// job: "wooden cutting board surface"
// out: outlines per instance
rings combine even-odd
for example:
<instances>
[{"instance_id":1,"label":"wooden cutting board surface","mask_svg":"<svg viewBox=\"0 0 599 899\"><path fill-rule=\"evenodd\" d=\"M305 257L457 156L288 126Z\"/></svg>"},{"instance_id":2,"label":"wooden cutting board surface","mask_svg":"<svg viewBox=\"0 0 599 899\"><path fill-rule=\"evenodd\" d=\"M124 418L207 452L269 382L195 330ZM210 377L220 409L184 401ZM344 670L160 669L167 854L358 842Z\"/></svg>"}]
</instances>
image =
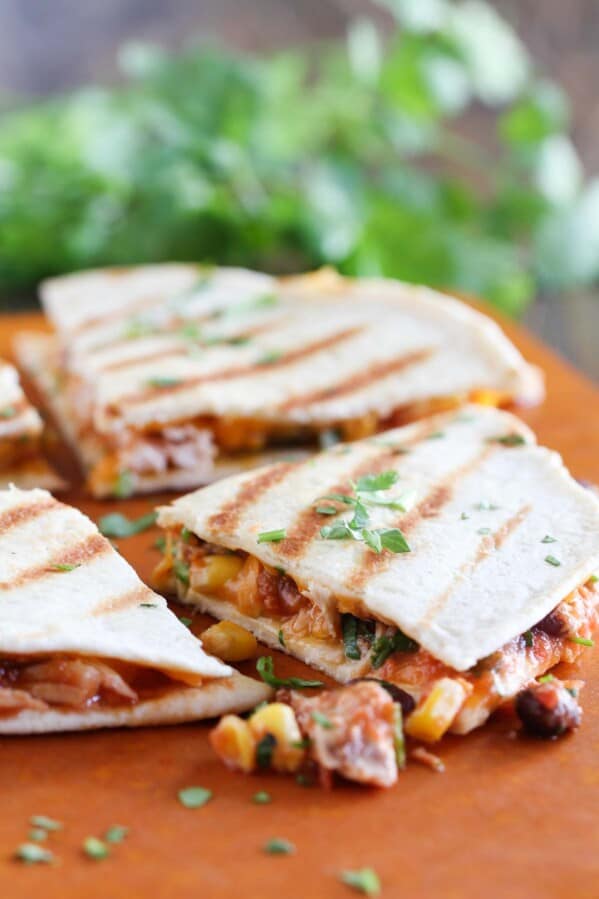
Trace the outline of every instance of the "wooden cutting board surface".
<instances>
[{"instance_id":1,"label":"wooden cutting board surface","mask_svg":"<svg viewBox=\"0 0 599 899\"><path fill-rule=\"evenodd\" d=\"M447 737L437 749L447 768L442 776L412 762L395 789L379 791L341 785L329 793L274 774L248 777L229 773L213 756L207 740L208 724L150 729L25 738L0 738L0 897L8 899L75 899L128 899L139 896L221 899L334 899L353 895L339 880L340 871L368 866L379 872L384 897L463 899L534 899L542 897L589 899L599 896L599 650L588 649L570 674L588 680L583 692L584 722L578 733L551 744L515 736L513 720L505 716L466 738ZM506 329L529 360L544 368L549 397L542 407L521 412L542 443L561 451L574 476L599 482L599 391L549 350L514 326ZM15 848L28 837L30 815L44 814L62 821L65 827L46 842L60 860L55 866L23 866L10 859ZM81 851L82 840L117 823L130 828L128 838L104 861L89 860ZM119 542L119 548L146 581L157 559L153 531ZM134 517L153 506L156 498L100 503L73 491L65 498L95 519L115 508ZM19 328L44 328L41 318L32 315L0 318L0 354L8 355L12 338ZM212 789L215 798L200 810L187 810L177 802L177 790L194 784ZM295 855L269 856L261 848L270 837L283 837L295 843ZM277 673L307 673L306 667L275 652ZM265 788L273 797L270 805L253 805L251 795ZM209 619L197 617L192 628L199 634Z\"/></svg>"}]
</instances>

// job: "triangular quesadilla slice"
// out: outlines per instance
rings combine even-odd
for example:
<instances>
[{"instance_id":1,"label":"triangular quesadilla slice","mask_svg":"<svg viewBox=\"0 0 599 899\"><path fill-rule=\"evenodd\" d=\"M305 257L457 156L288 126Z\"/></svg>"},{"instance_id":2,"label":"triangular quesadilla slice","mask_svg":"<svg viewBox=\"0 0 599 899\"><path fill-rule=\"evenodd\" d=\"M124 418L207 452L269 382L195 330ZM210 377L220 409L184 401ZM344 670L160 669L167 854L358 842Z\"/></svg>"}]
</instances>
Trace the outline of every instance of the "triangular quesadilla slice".
<instances>
[{"instance_id":1,"label":"triangular quesadilla slice","mask_svg":"<svg viewBox=\"0 0 599 899\"><path fill-rule=\"evenodd\" d=\"M98 531L95 525L78 510L60 503L44 490L24 491L14 488L0 492L0 734L77 730L100 727L177 723L250 708L269 694L263 683L243 676L203 651L201 643L168 608L165 601L140 581L133 569Z\"/></svg>"},{"instance_id":2,"label":"triangular quesadilla slice","mask_svg":"<svg viewBox=\"0 0 599 899\"><path fill-rule=\"evenodd\" d=\"M329 270L294 278L275 278L249 270L165 264L85 272L45 282L41 292L44 307L56 330L54 408L63 428L78 448L91 492L100 496L195 485L212 480L222 454L256 452L271 446L309 445L315 447L335 439L357 439L472 399L486 403L537 402L543 397L542 380L493 321L454 298L423 288L383 279L346 280Z\"/></svg>"},{"instance_id":3,"label":"triangular quesadilla slice","mask_svg":"<svg viewBox=\"0 0 599 899\"><path fill-rule=\"evenodd\" d=\"M0 359L0 489L13 483L21 487L43 487L53 490L64 489L65 485L61 478L53 471L43 455L42 448L43 423L38 413L28 400L22 389L17 371L12 365Z\"/></svg>"},{"instance_id":4,"label":"triangular quesadilla slice","mask_svg":"<svg viewBox=\"0 0 599 899\"><path fill-rule=\"evenodd\" d=\"M557 454L536 445L531 431L513 415L490 408L469 406L357 443L333 447L307 462L276 465L222 481L186 496L159 511L159 523L167 532L166 555L156 571L157 582L187 602L246 627L265 643L288 652L346 682L357 677L376 677L397 685L412 698L407 730L417 737L436 739L449 728L463 733L482 723L494 708L563 659L571 662L591 641L599 604L599 501L571 478Z\"/></svg>"}]
</instances>

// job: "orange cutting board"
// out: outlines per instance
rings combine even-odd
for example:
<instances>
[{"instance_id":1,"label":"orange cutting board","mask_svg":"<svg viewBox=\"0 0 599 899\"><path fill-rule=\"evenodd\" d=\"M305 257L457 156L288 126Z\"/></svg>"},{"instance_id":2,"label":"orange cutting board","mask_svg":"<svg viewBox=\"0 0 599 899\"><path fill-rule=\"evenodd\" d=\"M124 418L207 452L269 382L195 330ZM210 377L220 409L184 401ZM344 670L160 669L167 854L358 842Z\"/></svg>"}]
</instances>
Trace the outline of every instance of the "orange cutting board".
<instances>
[{"instance_id":1,"label":"orange cutting board","mask_svg":"<svg viewBox=\"0 0 599 899\"><path fill-rule=\"evenodd\" d=\"M513 719L505 715L466 738L448 737L437 748L447 770L440 775L413 762L401 776L398 786L385 792L339 784L332 792L298 785L293 779L274 775L245 776L228 772L212 754L207 739L210 724L23 738L0 738L0 899L73 899L129 899L140 896L222 899L341 899L353 894L339 879L340 871L368 866L379 872L384 897L463 899L599 897L599 650L588 649L570 675L588 680L583 692L584 722L576 734L555 742L536 741L515 735ZM541 442L560 451L575 476L599 482L599 390L526 333L510 325L507 330L529 360L544 368L549 396L542 407L521 412ZM45 814L63 822L65 828L46 842L59 859L55 866L24 866L10 859L15 848L26 839L30 815ZM92 861L80 851L85 836L100 835L114 823L130 827L129 835L105 861ZM146 581L157 559L153 531L119 542L119 548ZM65 497L95 519L116 507L133 517L147 511L156 498L116 502L95 502L74 491ZM44 327L39 316L0 318L0 354L8 354L13 334L22 327ZM188 810L177 802L177 790L190 784L211 788L215 797L202 809ZM261 847L274 836L291 840L297 849L292 856L267 855ZM277 673L306 673L306 667L275 652ZM264 788L273 796L270 805L253 805L251 795ZM192 629L199 634L207 619L196 618Z\"/></svg>"}]
</instances>

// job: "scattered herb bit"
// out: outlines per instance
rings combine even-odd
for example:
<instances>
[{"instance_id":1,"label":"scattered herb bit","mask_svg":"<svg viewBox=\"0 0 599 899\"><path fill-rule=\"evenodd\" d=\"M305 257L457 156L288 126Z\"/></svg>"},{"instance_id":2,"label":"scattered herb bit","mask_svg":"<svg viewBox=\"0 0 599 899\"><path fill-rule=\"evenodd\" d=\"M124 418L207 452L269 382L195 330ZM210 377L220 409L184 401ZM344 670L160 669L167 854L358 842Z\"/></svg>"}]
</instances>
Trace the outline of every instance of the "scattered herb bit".
<instances>
[{"instance_id":1,"label":"scattered herb bit","mask_svg":"<svg viewBox=\"0 0 599 899\"><path fill-rule=\"evenodd\" d=\"M287 840L282 838L271 838L264 846L264 851L270 854L285 855L293 854L295 852L295 848L294 844Z\"/></svg>"},{"instance_id":2,"label":"scattered herb bit","mask_svg":"<svg viewBox=\"0 0 599 899\"><path fill-rule=\"evenodd\" d=\"M532 647L533 643L533 635L531 630L527 630L523 635L525 646L529 648Z\"/></svg>"},{"instance_id":3,"label":"scattered herb bit","mask_svg":"<svg viewBox=\"0 0 599 899\"><path fill-rule=\"evenodd\" d=\"M482 535L490 535L492 532L490 528L488 527L482 527L477 530L477 534Z\"/></svg>"},{"instance_id":4,"label":"scattered herb bit","mask_svg":"<svg viewBox=\"0 0 599 899\"><path fill-rule=\"evenodd\" d=\"M151 512L136 519L131 520L121 513L111 513L104 516L99 520L98 525L100 532L105 536L111 538L126 538L142 532L153 526L156 521L156 512Z\"/></svg>"},{"instance_id":5,"label":"scattered herb bit","mask_svg":"<svg viewBox=\"0 0 599 899\"><path fill-rule=\"evenodd\" d=\"M561 563L557 558L552 555L547 555L549 556L546 556L544 561L551 565L555 567L560 567Z\"/></svg>"},{"instance_id":6,"label":"scattered herb bit","mask_svg":"<svg viewBox=\"0 0 599 899\"><path fill-rule=\"evenodd\" d=\"M214 793L210 790L199 786L191 786L180 790L177 795L180 803L185 807L189 809L195 809L205 806L212 798Z\"/></svg>"},{"instance_id":7,"label":"scattered herb bit","mask_svg":"<svg viewBox=\"0 0 599 899\"><path fill-rule=\"evenodd\" d=\"M106 832L103 839L108 843L117 844L122 842L128 834L130 828L120 825L112 825Z\"/></svg>"},{"instance_id":8,"label":"scattered herb bit","mask_svg":"<svg viewBox=\"0 0 599 899\"><path fill-rule=\"evenodd\" d=\"M261 738L256 747L256 758L257 764L260 769L269 769L271 766L273 753L276 747L277 743L275 736L272 734L268 733L263 737Z\"/></svg>"},{"instance_id":9,"label":"scattered herb bit","mask_svg":"<svg viewBox=\"0 0 599 899\"><path fill-rule=\"evenodd\" d=\"M597 581L599 580L599 576L598 576L594 574L589 577L588 582L593 584L598 582Z\"/></svg>"},{"instance_id":10,"label":"scattered herb bit","mask_svg":"<svg viewBox=\"0 0 599 899\"><path fill-rule=\"evenodd\" d=\"M0 418L7 419L13 418L17 413L17 409L13 406L4 406L0 411Z\"/></svg>"},{"instance_id":11,"label":"scattered herb bit","mask_svg":"<svg viewBox=\"0 0 599 899\"><path fill-rule=\"evenodd\" d=\"M369 896L378 896L380 893L380 881L378 876L372 868L365 868L357 870L348 870L341 872L341 880L343 883L356 891Z\"/></svg>"},{"instance_id":12,"label":"scattered herb bit","mask_svg":"<svg viewBox=\"0 0 599 899\"><path fill-rule=\"evenodd\" d=\"M308 775L303 773L299 773L296 777L296 783L301 786L306 787L313 786L314 780Z\"/></svg>"},{"instance_id":13,"label":"scattered herb bit","mask_svg":"<svg viewBox=\"0 0 599 899\"><path fill-rule=\"evenodd\" d=\"M328 428L319 433L319 447L324 450L329 449L337 444L341 441L341 434L338 429Z\"/></svg>"},{"instance_id":14,"label":"scattered herb bit","mask_svg":"<svg viewBox=\"0 0 599 899\"><path fill-rule=\"evenodd\" d=\"M62 823L49 817L42 815L34 815L29 820L30 826L43 829L47 831L57 831L62 829L63 827Z\"/></svg>"},{"instance_id":15,"label":"scattered herb bit","mask_svg":"<svg viewBox=\"0 0 599 899\"><path fill-rule=\"evenodd\" d=\"M259 658L256 665L256 669L265 683L273 687L287 687L297 689L319 688L324 686L323 682L316 680L308 680L297 677L281 678L274 675L274 662L272 656L264 656Z\"/></svg>"},{"instance_id":16,"label":"scattered herb bit","mask_svg":"<svg viewBox=\"0 0 599 899\"><path fill-rule=\"evenodd\" d=\"M131 319L125 326L122 332L122 336L126 339L137 339L155 333L156 327L153 323L138 319Z\"/></svg>"},{"instance_id":17,"label":"scattered herb bit","mask_svg":"<svg viewBox=\"0 0 599 899\"><path fill-rule=\"evenodd\" d=\"M377 474L368 474L359 478L355 485L355 489L357 493L366 492L376 492L386 490L392 486L398 481L399 477L398 473L394 470L390 470Z\"/></svg>"},{"instance_id":18,"label":"scattered herb bit","mask_svg":"<svg viewBox=\"0 0 599 899\"><path fill-rule=\"evenodd\" d=\"M46 840L48 835L47 831L41 828L33 828L28 835L28 839L34 842L42 842Z\"/></svg>"},{"instance_id":19,"label":"scattered herb bit","mask_svg":"<svg viewBox=\"0 0 599 899\"><path fill-rule=\"evenodd\" d=\"M555 538L549 535L546 535L541 541L541 543L546 544L557 542L557 538Z\"/></svg>"},{"instance_id":20,"label":"scattered herb bit","mask_svg":"<svg viewBox=\"0 0 599 899\"><path fill-rule=\"evenodd\" d=\"M500 509L499 505L492 503L488 501L482 501L474 505L474 509L481 511L494 511Z\"/></svg>"},{"instance_id":21,"label":"scattered herb bit","mask_svg":"<svg viewBox=\"0 0 599 899\"><path fill-rule=\"evenodd\" d=\"M140 603L140 608L156 608L158 607L156 603Z\"/></svg>"},{"instance_id":22,"label":"scattered herb bit","mask_svg":"<svg viewBox=\"0 0 599 899\"><path fill-rule=\"evenodd\" d=\"M467 514L468 513L462 512L460 516L460 519L463 520L467 520L471 517Z\"/></svg>"},{"instance_id":23,"label":"scattered herb bit","mask_svg":"<svg viewBox=\"0 0 599 899\"><path fill-rule=\"evenodd\" d=\"M178 377L158 376L147 379L146 384L150 387L161 389L180 385L183 381L183 379Z\"/></svg>"},{"instance_id":24,"label":"scattered herb bit","mask_svg":"<svg viewBox=\"0 0 599 899\"><path fill-rule=\"evenodd\" d=\"M180 539L184 544L188 544L192 535L191 531L187 527L183 526L180 533Z\"/></svg>"},{"instance_id":25,"label":"scattered herb bit","mask_svg":"<svg viewBox=\"0 0 599 899\"><path fill-rule=\"evenodd\" d=\"M378 638L374 643L372 649L371 664L374 669L380 668L389 657L397 651L404 652L415 652L419 650L419 644L410 638L399 629L392 635L384 635Z\"/></svg>"},{"instance_id":26,"label":"scattered herb bit","mask_svg":"<svg viewBox=\"0 0 599 899\"><path fill-rule=\"evenodd\" d=\"M442 431L439 431L428 434L425 439L439 439L444 437L445 433Z\"/></svg>"},{"instance_id":27,"label":"scattered herb bit","mask_svg":"<svg viewBox=\"0 0 599 899\"><path fill-rule=\"evenodd\" d=\"M281 359L283 355L283 353L279 351L271 351L267 352L257 360L257 364L261 366L269 365L275 363Z\"/></svg>"},{"instance_id":28,"label":"scattered herb bit","mask_svg":"<svg viewBox=\"0 0 599 899\"><path fill-rule=\"evenodd\" d=\"M50 566L51 571L62 572L70 572L81 566L81 563L70 564L68 563L61 563Z\"/></svg>"},{"instance_id":29,"label":"scattered herb bit","mask_svg":"<svg viewBox=\"0 0 599 899\"><path fill-rule=\"evenodd\" d=\"M27 864L31 864L44 863L48 864L54 862L54 854L49 850L34 843L24 843L18 847L15 853L15 858Z\"/></svg>"},{"instance_id":30,"label":"scattered herb bit","mask_svg":"<svg viewBox=\"0 0 599 899\"><path fill-rule=\"evenodd\" d=\"M358 643L358 635L359 619L350 614L343 614L341 617L342 631L345 654L346 658L358 661L361 657L361 652Z\"/></svg>"},{"instance_id":31,"label":"scattered herb bit","mask_svg":"<svg viewBox=\"0 0 599 899\"><path fill-rule=\"evenodd\" d=\"M118 473L114 488L114 495L118 498L127 498L133 493L135 485L135 480L133 475L129 470L124 470Z\"/></svg>"},{"instance_id":32,"label":"scattered herb bit","mask_svg":"<svg viewBox=\"0 0 599 899\"><path fill-rule=\"evenodd\" d=\"M176 559L173 564L173 571L176 578L182 583L187 586L188 586L190 582L189 569L189 565L185 562L179 559Z\"/></svg>"},{"instance_id":33,"label":"scattered herb bit","mask_svg":"<svg viewBox=\"0 0 599 899\"><path fill-rule=\"evenodd\" d=\"M192 624L192 619L187 617L181 616L179 616L179 619L182 624L189 628Z\"/></svg>"},{"instance_id":34,"label":"scattered herb bit","mask_svg":"<svg viewBox=\"0 0 599 899\"><path fill-rule=\"evenodd\" d=\"M594 641L589 638L580 637L576 636L570 636L569 638L570 642L587 647L594 647Z\"/></svg>"},{"instance_id":35,"label":"scattered herb bit","mask_svg":"<svg viewBox=\"0 0 599 899\"><path fill-rule=\"evenodd\" d=\"M554 675L552 674L547 674L543 676L538 678L538 683L548 683L554 680Z\"/></svg>"},{"instance_id":36,"label":"scattered herb bit","mask_svg":"<svg viewBox=\"0 0 599 899\"><path fill-rule=\"evenodd\" d=\"M284 576L286 575L286 571L283 567L279 566L275 566L275 570L282 576Z\"/></svg>"},{"instance_id":37,"label":"scattered herb bit","mask_svg":"<svg viewBox=\"0 0 599 899\"><path fill-rule=\"evenodd\" d=\"M272 802L272 797L268 792L264 791L259 791L254 794L252 798L252 802L259 805L268 804Z\"/></svg>"},{"instance_id":38,"label":"scattered herb bit","mask_svg":"<svg viewBox=\"0 0 599 899\"><path fill-rule=\"evenodd\" d=\"M526 440L522 435L515 433L511 433L506 435L490 438L489 437L489 442L499 443L507 447L513 447L526 444Z\"/></svg>"},{"instance_id":39,"label":"scattered herb bit","mask_svg":"<svg viewBox=\"0 0 599 899\"><path fill-rule=\"evenodd\" d=\"M336 515L338 511L335 507L331 506L326 506L320 505L315 507L316 512L321 515Z\"/></svg>"},{"instance_id":40,"label":"scattered herb bit","mask_svg":"<svg viewBox=\"0 0 599 899\"><path fill-rule=\"evenodd\" d=\"M280 542L286 538L286 529L280 529L262 532L258 535L257 540L258 544L262 543L271 542Z\"/></svg>"},{"instance_id":41,"label":"scattered herb bit","mask_svg":"<svg viewBox=\"0 0 599 899\"><path fill-rule=\"evenodd\" d=\"M309 748L312 744L312 740L308 737L304 737L302 740L294 741L290 744L295 748L305 750Z\"/></svg>"},{"instance_id":42,"label":"scattered herb bit","mask_svg":"<svg viewBox=\"0 0 599 899\"><path fill-rule=\"evenodd\" d=\"M320 726L324 729L329 730L334 729L334 725L328 717L322 713L318 711L313 711L311 714L312 719Z\"/></svg>"},{"instance_id":43,"label":"scattered herb bit","mask_svg":"<svg viewBox=\"0 0 599 899\"><path fill-rule=\"evenodd\" d=\"M177 331L178 335L185 339L194 340L201 340L201 330L199 324L193 321L190 321L183 324Z\"/></svg>"},{"instance_id":44,"label":"scattered herb bit","mask_svg":"<svg viewBox=\"0 0 599 899\"><path fill-rule=\"evenodd\" d=\"M394 706L394 746L397 765L400 770L404 770L406 763L406 754L405 739L403 731L403 714L401 704L395 701Z\"/></svg>"},{"instance_id":45,"label":"scattered herb bit","mask_svg":"<svg viewBox=\"0 0 599 899\"><path fill-rule=\"evenodd\" d=\"M410 552L410 548L402 532L397 528L379 530L378 532L380 536L383 549L386 549L394 553L403 553Z\"/></svg>"},{"instance_id":46,"label":"scattered herb bit","mask_svg":"<svg viewBox=\"0 0 599 899\"><path fill-rule=\"evenodd\" d=\"M156 538L156 539L152 545L152 547L160 551L160 552L164 552L166 545L166 538L163 534Z\"/></svg>"},{"instance_id":47,"label":"scattered herb bit","mask_svg":"<svg viewBox=\"0 0 599 899\"><path fill-rule=\"evenodd\" d=\"M104 842L96 837L90 836L85 839L82 847L85 854L89 857L95 860L102 860L106 858L110 855L110 849Z\"/></svg>"},{"instance_id":48,"label":"scattered herb bit","mask_svg":"<svg viewBox=\"0 0 599 899\"><path fill-rule=\"evenodd\" d=\"M278 634L278 641L281 646L281 647L285 648L286 644L285 643L285 639L284 634L282 629L279 629Z\"/></svg>"}]
</instances>

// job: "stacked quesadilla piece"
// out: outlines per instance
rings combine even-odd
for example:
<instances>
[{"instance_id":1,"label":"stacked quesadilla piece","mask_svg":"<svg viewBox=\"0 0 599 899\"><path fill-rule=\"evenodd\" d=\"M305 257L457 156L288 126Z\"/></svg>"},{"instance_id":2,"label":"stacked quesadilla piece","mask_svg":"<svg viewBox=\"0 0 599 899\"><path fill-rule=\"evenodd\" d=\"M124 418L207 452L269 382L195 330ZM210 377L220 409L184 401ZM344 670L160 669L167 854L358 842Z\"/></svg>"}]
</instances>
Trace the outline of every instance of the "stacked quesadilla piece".
<instances>
[{"instance_id":1,"label":"stacked quesadilla piece","mask_svg":"<svg viewBox=\"0 0 599 899\"><path fill-rule=\"evenodd\" d=\"M472 399L494 404L540 401L543 394L542 380L493 322L459 301L427 289L381 279L347 280L328 271L282 280L246 270L167 264L93 271L48 281L42 288L43 305L56 330L55 338L21 337L17 350L20 360L36 380L61 427L77 451L90 489L95 496L121 496L136 492L188 488L214 479L235 464L248 467L247 454L278 446L308 445L337 438L356 439Z\"/></svg>"},{"instance_id":2,"label":"stacked quesadilla piece","mask_svg":"<svg viewBox=\"0 0 599 899\"><path fill-rule=\"evenodd\" d=\"M88 518L75 509L57 502L48 492L39 489L28 491L12 488L0 492L0 735L80 730L103 727L177 723L250 708L270 695L266 685L241 675L204 651L199 640L168 609L164 600L149 589Z\"/></svg>"},{"instance_id":3,"label":"stacked quesadilla piece","mask_svg":"<svg viewBox=\"0 0 599 899\"><path fill-rule=\"evenodd\" d=\"M166 530L166 551L156 573L157 584L204 611L244 626L270 646L281 648L343 682L371 676L392 684L405 693L406 732L425 740L435 740L448 730L464 733L482 724L493 710L562 660L572 661L590 644L599 609L599 501L571 478L558 455L538 445L529 429L513 415L490 408L469 405L353 444L335 446L306 462L281 463L227 479L185 496L159 511L159 524Z\"/></svg>"}]
</instances>

